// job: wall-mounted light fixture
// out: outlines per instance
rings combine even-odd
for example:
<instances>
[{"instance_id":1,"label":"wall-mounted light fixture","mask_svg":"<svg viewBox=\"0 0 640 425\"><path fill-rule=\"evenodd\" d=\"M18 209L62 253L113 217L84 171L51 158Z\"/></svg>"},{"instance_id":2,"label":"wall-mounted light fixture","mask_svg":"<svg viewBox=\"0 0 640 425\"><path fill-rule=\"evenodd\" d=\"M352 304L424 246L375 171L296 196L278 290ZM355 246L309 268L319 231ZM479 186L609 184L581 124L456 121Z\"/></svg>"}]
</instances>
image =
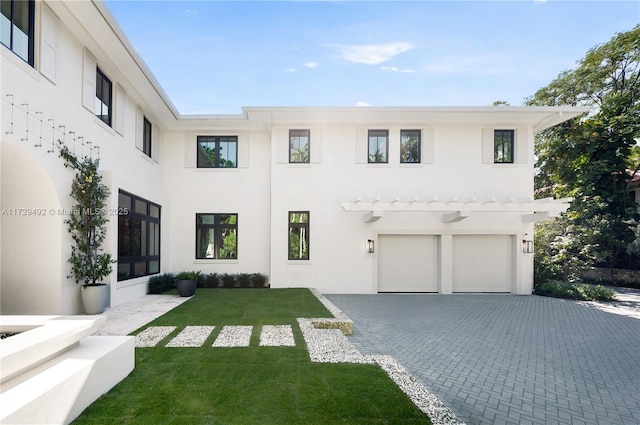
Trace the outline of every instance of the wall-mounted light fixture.
<instances>
[{"instance_id":1,"label":"wall-mounted light fixture","mask_svg":"<svg viewBox=\"0 0 640 425\"><path fill-rule=\"evenodd\" d=\"M533 240L523 240L522 243L522 249L523 253L533 253Z\"/></svg>"},{"instance_id":2,"label":"wall-mounted light fixture","mask_svg":"<svg viewBox=\"0 0 640 425\"><path fill-rule=\"evenodd\" d=\"M367 253L374 253L374 240L368 238L366 246Z\"/></svg>"}]
</instances>

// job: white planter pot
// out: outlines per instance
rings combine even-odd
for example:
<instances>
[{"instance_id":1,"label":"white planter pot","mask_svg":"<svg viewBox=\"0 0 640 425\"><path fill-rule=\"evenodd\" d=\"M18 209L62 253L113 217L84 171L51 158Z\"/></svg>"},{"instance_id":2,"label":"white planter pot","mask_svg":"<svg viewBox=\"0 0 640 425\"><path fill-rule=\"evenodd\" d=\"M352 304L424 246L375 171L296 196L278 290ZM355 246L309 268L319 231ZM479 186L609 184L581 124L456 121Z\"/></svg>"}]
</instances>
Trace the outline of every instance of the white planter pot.
<instances>
[{"instance_id":1,"label":"white planter pot","mask_svg":"<svg viewBox=\"0 0 640 425\"><path fill-rule=\"evenodd\" d=\"M99 314L103 312L109 304L110 292L110 284L101 284L94 286L81 286L81 297L86 314Z\"/></svg>"}]
</instances>

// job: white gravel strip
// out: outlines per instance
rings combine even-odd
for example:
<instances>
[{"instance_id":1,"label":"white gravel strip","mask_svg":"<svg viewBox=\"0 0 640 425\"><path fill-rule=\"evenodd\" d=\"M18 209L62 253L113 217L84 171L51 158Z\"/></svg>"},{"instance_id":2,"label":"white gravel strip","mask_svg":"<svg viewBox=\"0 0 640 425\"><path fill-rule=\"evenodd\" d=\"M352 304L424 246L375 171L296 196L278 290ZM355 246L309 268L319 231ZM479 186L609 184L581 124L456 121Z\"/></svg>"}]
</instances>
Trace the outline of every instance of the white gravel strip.
<instances>
[{"instance_id":1,"label":"white gravel strip","mask_svg":"<svg viewBox=\"0 0 640 425\"><path fill-rule=\"evenodd\" d=\"M312 362L331 363L374 363L373 359L368 359L359 352L348 340L341 330L337 329L318 329L314 327L313 322L320 319L309 319L299 318L298 321Z\"/></svg>"},{"instance_id":2,"label":"white gravel strip","mask_svg":"<svg viewBox=\"0 0 640 425\"><path fill-rule=\"evenodd\" d=\"M375 356L368 356L378 364L421 411L428 415L434 425L464 425L464 422L460 421L452 411L447 407L425 387L404 369L393 357L386 355L377 355Z\"/></svg>"},{"instance_id":3,"label":"white gravel strip","mask_svg":"<svg viewBox=\"0 0 640 425\"><path fill-rule=\"evenodd\" d=\"M251 335L252 334L253 326L239 326L229 325L223 327L212 346L215 347L249 347Z\"/></svg>"},{"instance_id":4,"label":"white gravel strip","mask_svg":"<svg viewBox=\"0 0 640 425\"><path fill-rule=\"evenodd\" d=\"M168 343L165 347L201 347L207 338L215 328L215 326L186 326L179 334Z\"/></svg>"},{"instance_id":5,"label":"white gravel strip","mask_svg":"<svg viewBox=\"0 0 640 425\"><path fill-rule=\"evenodd\" d=\"M163 339L176 329L176 326L153 326L146 329L135 336L135 347L154 347Z\"/></svg>"},{"instance_id":6,"label":"white gravel strip","mask_svg":"<svg viewBox=\"0 0 640 425\"><path fill-rule=\"evenodd\" d=\"M346 315L332 303L321 293L315 288L310 288L310 290L316 297L329 311L335 318L335 319L344 320L350 321L350 318ZM321 320L320 318L315 320Z\"/></svg>"},{"instance_id":7,"label":"white gravel strip","mask_svg":"<svg viewBox=\"0 0 640 425\"><path fill-rule=\"evenodd\" d=\"M264 325L261 330L259 346L295 346L295 341L291 325Z\"/></svg>"}]
</instances>

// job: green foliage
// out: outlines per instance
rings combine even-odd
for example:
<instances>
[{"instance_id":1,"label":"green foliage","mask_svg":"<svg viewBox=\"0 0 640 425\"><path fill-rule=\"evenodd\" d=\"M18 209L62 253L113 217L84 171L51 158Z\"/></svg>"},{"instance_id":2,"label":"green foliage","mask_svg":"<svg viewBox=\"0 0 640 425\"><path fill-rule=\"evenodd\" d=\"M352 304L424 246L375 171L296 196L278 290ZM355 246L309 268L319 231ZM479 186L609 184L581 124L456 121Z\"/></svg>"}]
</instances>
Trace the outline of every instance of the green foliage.
<instances>
[{"instance_id":1,"label":"green foliage","mask_svg":"<svg viewBox=\"0 0 640 425\"><path fill-rule=\"evenodd\" d=\"M572 227L571 239L564 242L573 248L566 252L574 252L584 241L597 256L596 260L603 266L624 268L632 265L633 259L626 250L633 237L632 230L638 219L637 206L628 193L629 176L626 172L636 138L640 137L640 25L629 31L617 34L608 42L590 49L574 70L563 72L547 86L537 91L526 103L532 106L549 106L566 105L591 107L590 114L566 122L538 134L536 141L537 173L535 177L536 197L574 197L567 215L568 226Z\"/></svg>"},{"instance_id":2,"label":"green foliage","mask_svg":"<svg viewBox=\"0 0 640 425\"><path fill-rule=\"evenodd\" d=\"M182 271L177 274L176 277L177 280L194 280L198 281L198 280L201 275L201 271Z\"/></svg>"},{"instance_id":3,"label":"green foliage","mask_svg":"<svg viewBox=\"0 0 640 425\"><path fill-rule=\"evenodd\" d=\"M225 273L221 275L221 281L224 288L232 288L236 286L236 279L237 275Z\"/></svg>"},{"instance_id":4,"label":"green foliage","mask_svg":"<svg viewBox=\"0 0 640 425\"><path fill-rule=\"evenodd\" d=\"M76 282L85 285L96 285L111 273L114 261L111 254L102 252L102 245L106 236L106 230L107 216L106 212L107 200L110 194L109 188L102 181L102 177L98 172L99 160L86 157L79 159L63 144L59 142L59 155L64 161L64 167L75 170L75 175L72 183L70 195L74 202L71 213L65 221L73 241L72 250L69 260L72 275Z\"/></svg>"},{"instance_id":5,"label":"green foliage","mask_svg":"<svg viewBox=\"0 0 640 425\"><path fill-rule=\"evenodd\" d=\"M616 292L600 285L596 285L572 283L566 283L554 281L549 281L535 286L534 294L551 297L590 301L612 301Z\"/></svg>"},{"instance_id":6,"label":"green foliage","mask_svg":"<svg viewBox=\"0 0 640 425\"><path fill-rule=\"evenodd\" d=\"M147 294L160 294L175 288L176 276L171 273L166 273L164 274L155 275L149 278L148 287Z\"/></svg>"}]
</instances>

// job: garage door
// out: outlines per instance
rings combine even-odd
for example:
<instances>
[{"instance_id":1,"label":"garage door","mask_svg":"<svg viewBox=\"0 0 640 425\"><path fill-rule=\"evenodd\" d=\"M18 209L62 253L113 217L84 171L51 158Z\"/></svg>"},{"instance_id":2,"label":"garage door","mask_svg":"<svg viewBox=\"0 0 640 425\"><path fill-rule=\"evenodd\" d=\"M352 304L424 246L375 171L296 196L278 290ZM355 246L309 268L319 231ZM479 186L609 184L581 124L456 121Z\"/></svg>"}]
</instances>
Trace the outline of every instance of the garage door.
<instances>
[{"instance_id":1,"label":"garage door","mask_svg":"<svg viewBox=\"0 0 640 425\"><path fill-rule=\"evenodd\" d=\"M512 238L507 235L458 235L453 237L453 292L511 292L511 283L513 279L513 259Z\"/></svg>"},{"instance_id":2,"label":"garage door","mask_svg":"<svg viewBox=\"0 0 640 425\"><path fill-rule=\"evenodd\" d=\"M378 241L378 292L438 292L439 273L438 264L439 240L437 236L423 235L380 235Z\"/></svg>"}]
</instances>

